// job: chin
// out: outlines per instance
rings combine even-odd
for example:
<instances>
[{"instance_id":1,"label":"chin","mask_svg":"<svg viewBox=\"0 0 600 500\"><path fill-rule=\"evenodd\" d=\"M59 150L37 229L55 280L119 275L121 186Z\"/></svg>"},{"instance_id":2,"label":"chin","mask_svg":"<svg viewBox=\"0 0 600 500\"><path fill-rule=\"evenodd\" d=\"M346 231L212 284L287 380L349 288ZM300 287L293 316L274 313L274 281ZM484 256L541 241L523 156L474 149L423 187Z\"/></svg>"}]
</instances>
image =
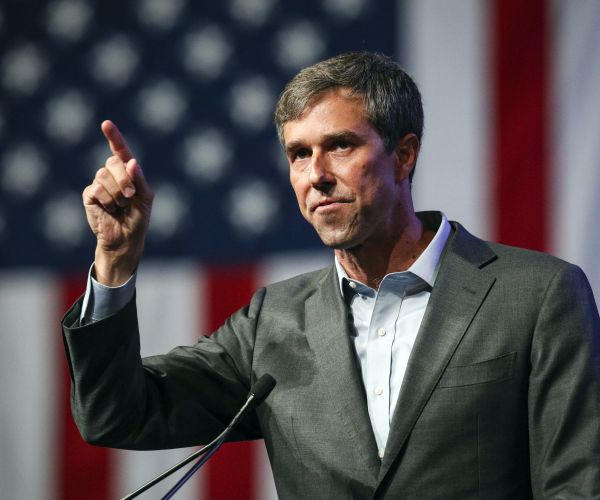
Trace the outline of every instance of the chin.
<instances>
[{"instance_id":1,"label":"chin","mask_svg":"<svg viewBox=\"0 0 600 500\"><path fill-rule=\"evenodd\" d=\"M348 235L338 235L324 234L318 233L324 245L335 250L348 250L353 248L359 245L357 238L353 238Z\"/></svg>"}]
</instances>

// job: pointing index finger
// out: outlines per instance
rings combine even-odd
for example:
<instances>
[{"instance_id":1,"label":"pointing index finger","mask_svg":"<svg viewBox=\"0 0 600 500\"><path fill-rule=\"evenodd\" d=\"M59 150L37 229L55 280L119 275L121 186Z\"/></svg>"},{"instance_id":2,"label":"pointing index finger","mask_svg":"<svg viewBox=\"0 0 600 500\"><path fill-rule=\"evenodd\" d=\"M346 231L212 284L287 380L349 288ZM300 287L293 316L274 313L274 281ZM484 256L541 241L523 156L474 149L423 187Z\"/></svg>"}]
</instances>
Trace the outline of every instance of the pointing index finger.
<instances>
[{"instance_id":1,"label":"pointing index finger","mask_svg":"<svg viewBox=\"0 0 600 500\"><path fill-rule=\"evenodd\" d=\"M133 156L124 138L115 124L109 120L105 120L101 125L101 129L109 144L110 148L114 155L118 156L123 162L127 163Z\"/></svg>"}]
</instances>

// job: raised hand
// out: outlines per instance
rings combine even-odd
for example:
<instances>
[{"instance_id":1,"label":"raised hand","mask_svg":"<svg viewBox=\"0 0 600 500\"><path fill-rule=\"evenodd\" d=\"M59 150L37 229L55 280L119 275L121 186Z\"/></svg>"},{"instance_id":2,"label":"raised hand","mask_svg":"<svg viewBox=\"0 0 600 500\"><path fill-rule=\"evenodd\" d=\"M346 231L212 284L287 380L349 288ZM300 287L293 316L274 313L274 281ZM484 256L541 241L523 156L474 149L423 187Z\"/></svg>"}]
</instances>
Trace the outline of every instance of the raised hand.
<instances>
[{"instance_id":1,"label":"raised hand","mask_svg":"<svg viewBox=\"0 0 600 500\"><path fill-rule=\"evenodd\" d=\"M108 286L117 286L125 282L136 269L142 254L154 196L147 184L140 166L133 156L126 142L116 125L109 120L102 122L101 128L113 154L97 172L93 182L84 189L82 196L88 222L97 239L95 262L96 279L101 283Z\"/></svg>"}]
</instances>

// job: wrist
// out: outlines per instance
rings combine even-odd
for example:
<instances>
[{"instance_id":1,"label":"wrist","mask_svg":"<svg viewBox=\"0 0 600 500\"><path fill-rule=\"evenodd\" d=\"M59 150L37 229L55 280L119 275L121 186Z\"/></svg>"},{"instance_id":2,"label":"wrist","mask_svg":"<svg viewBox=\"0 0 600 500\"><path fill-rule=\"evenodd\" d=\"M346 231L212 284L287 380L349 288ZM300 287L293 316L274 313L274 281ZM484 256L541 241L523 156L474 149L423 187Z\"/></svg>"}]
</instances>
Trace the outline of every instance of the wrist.
<instances>
[{"instance_id":1,"label":"wrist","mask_svg":"<svg viewBox=\"0 0 600 500\"><path fill-rule=\"evenodd\" d=\"M96 249L94 268L94 277L98 283L108 287L118 287L126 283L135 272L138 266L140 253L129 251L121 252Z\"/></svg>"}]
</instances>

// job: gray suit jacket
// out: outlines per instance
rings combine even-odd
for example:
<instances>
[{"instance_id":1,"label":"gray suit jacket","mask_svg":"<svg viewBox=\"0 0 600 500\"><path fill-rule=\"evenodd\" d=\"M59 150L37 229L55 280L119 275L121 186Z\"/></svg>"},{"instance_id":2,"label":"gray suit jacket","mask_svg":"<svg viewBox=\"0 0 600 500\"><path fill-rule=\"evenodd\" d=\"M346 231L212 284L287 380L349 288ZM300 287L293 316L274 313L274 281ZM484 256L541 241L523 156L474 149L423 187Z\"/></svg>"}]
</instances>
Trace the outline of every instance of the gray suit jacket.
<instances>
[{"instance_id":1,"label":"gray suit jacket","mask_svg":"<svg viewBox=\"0 0 600 500\"><path fill-rule=\"evenodd\" d=\"M249 306L237 312L211 337L202 337L194 347L180 347L163 356L140 359L135 300L117 315L88 326L79 326L80 301L63 318L65 342L71 372L73 414L84 437L93 444L138 449L192 446L209 441L221 430L242 403L252 382L267 372L278 381L274 391L240 429L235 439L265 438L280 498L364 499L368 498L443 499L600 498L600 323L594 299L584 274L576 267L544 254L483 242L455 223L402 385L383 462L378 459L359 370L351 342L347 310L340 293L334 268L313 272L258 290Z\"/></svg>"}]
</instances>

